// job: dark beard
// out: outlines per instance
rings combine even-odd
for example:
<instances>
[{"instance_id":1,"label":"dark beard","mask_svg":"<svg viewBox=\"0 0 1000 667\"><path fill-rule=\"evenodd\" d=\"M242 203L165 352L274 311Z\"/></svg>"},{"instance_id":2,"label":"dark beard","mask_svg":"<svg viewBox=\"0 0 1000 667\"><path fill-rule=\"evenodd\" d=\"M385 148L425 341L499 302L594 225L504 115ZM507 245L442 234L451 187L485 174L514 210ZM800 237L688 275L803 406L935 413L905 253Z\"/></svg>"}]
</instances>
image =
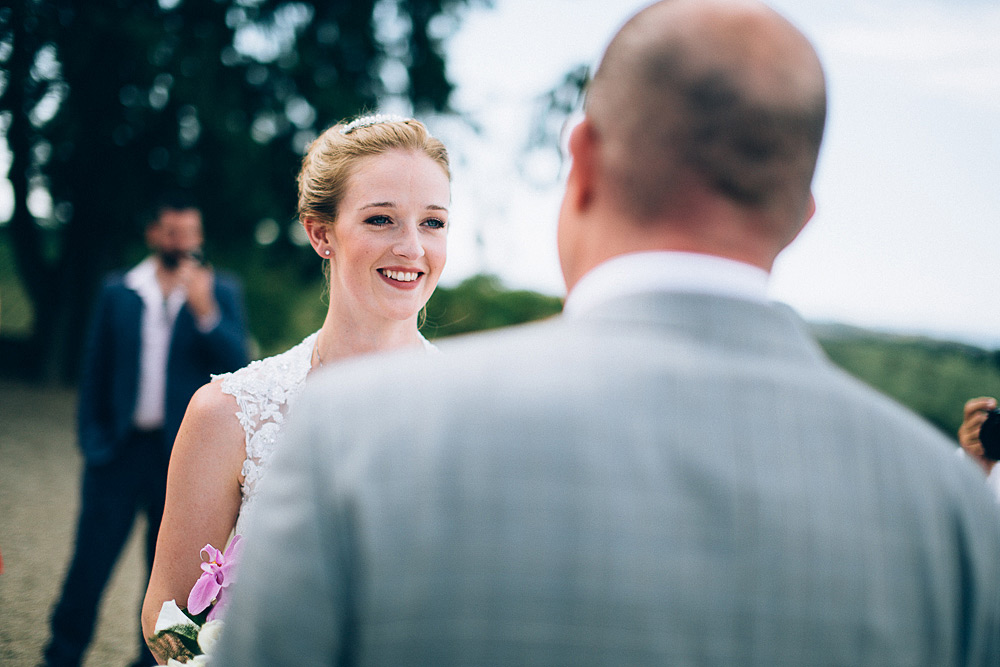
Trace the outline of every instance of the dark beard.
<instances>
[{"instance_id":1,"label":"dark beard","mask_svg":"<svg viewBox=\"0 0 1000 667\"><path fill-rule=\"evenodd\" d=\"M183 258L189 254L183 251L166 251L160 250L157 254L163 268L169 271L176 270Z\"/></svg>"}]
</instances>

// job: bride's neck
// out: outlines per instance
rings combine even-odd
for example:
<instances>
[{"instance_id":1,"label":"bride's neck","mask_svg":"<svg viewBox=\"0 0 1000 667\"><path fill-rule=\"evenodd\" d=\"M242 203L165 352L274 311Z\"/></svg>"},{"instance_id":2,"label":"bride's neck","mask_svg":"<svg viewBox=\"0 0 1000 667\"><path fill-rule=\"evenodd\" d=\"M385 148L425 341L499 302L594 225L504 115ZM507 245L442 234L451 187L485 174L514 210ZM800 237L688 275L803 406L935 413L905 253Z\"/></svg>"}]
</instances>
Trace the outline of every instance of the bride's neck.
<instances>
[{"instance_id":1,"label":"bride's neck","mask_svg":"<svg viewBox=\"0 0 1000 667\"><path fill-rule=\"evenodd\" d=\"M317 347L324 363L359 355L418 345L422 342L417 327L416 318L400 322L392 321L379 326L361 326L332 317L329 313L319 333Z\"/></svg>"}]
</instances>

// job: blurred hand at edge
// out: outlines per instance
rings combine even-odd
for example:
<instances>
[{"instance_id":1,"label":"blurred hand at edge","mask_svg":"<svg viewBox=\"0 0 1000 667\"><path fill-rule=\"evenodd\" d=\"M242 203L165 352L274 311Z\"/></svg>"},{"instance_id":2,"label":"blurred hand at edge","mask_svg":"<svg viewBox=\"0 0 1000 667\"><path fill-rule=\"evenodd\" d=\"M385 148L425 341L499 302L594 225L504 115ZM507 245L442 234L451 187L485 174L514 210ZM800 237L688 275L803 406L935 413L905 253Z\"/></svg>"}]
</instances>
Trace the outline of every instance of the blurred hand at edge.
<instances>
[{"instance_id":1,"label":"blurred hand at edge","mask_svg":"<svg viewBox=\"0 0 1000 667\"><path fill-rule=\"evenodd\" d=\"M985 458L984 451L980 438L980 430L987 417L989 411L997 407L997 399L990 397L977 397L969 400L964 404L963 421L958 431L958 441L965 452L984 468L988 475L996 462Z\"/></svg>"}]
</instances>

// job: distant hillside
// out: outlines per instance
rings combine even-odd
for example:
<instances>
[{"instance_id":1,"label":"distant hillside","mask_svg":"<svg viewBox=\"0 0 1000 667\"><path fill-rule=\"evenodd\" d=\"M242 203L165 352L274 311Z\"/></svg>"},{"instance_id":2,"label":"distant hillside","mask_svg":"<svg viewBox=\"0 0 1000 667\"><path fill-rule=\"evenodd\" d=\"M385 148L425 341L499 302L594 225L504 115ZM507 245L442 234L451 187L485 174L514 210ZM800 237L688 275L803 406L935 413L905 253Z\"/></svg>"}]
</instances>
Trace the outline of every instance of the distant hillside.
<instances>
[{"instance_id":1,"label":"distant hillside","mask_svg":"<svg viewBox=\"0 0 1000 667\"><path fill-rule=\"evenodd\" d=\"M919 413L953 439L961 422L963 405L968 398L984 395L1000 397L1000 353L964 343L926 337L883 333L840 324L814 323L811 328L830 359L848 372Z\"/></svg>"},{"instance_id":2,"label":"distant hillside","mask_svg":"<svg viewBox=\"0 0 1000 667\"><path fill-rule=\"evenodd\" d=\"M954 440L961 421L963 405L968 398L983 395L1000 396L1000 353L969 344L923 336L891 334L835 323L812 323L811 329L832 361L856 377L914 410ZM438 288L427 308L427 323L423 330L430 339L524 322L553 315L561 310L560 299L527 291L511 291L494 276L475 276L452 288Z\"/></svg>"}]
</instances>

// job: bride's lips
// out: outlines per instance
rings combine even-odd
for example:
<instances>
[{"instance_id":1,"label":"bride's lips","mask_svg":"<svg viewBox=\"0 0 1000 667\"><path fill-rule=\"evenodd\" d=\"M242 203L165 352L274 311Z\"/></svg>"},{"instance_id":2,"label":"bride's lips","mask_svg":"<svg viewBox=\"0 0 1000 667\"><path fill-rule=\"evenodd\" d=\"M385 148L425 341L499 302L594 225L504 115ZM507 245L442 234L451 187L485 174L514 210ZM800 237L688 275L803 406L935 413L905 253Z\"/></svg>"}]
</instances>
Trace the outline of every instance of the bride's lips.
<instances>
[{"instance_id":1,"label":"bride's lips","mask_svg":"<svg viewBox=\"0 0 1000 667\"><path fill-rule=\"evenodd\" d=\"M414 289L421 283L425 273L414 268L398 267L385 267L376 270L382 280L388 284L398 289Z\"/></svg>"}]
</instances>

